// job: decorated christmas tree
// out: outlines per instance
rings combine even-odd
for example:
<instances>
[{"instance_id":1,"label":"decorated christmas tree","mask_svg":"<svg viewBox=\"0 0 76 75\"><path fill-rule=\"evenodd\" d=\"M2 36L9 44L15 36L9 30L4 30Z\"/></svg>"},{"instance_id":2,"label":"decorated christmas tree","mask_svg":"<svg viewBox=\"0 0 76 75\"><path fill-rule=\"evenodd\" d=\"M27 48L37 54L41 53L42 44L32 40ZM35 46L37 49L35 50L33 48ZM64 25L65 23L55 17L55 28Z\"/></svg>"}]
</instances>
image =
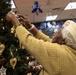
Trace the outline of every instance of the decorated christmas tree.
<instances>
[{"instance_id":1,"label":"decorated christmas tree","mask_svg":"<svg viewBox=\"0 0 76 75\"><path fill-rule=\"evenodd\" d=\"M14 29L12 26L14 26L12 24L7 22L5 18L5 16L10 10L11 12L11 0L0 0L0 75L27 75L28 69L28 65L27 56L29 56L29 54L23 46L21 46L19 41L15 34Z\"/></svg>"}]
</instances>

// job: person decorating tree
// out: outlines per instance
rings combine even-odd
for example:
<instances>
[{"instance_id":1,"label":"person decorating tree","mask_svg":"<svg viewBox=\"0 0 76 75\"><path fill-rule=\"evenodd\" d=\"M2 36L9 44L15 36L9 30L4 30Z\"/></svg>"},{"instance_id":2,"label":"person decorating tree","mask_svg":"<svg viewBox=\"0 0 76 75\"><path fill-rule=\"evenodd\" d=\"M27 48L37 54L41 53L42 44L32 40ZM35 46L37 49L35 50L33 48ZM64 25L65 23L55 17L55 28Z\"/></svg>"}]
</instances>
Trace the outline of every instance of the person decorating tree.
<instances>
[{"instance_id":1,"label":"person decorating tree","mask_svg":"<svg viewBox=\"0 0 76 75\"><path fill-rule=\"evenodd\" d=\"M51 40L47 35L46 35L41 32L32 24L31 24L29 20L26 16L22 15L18 15L18 16L23 23L21 24L20 22L15 15L10 12L6 15L6 19L8 22L12 22L15 28L16 34L22 44L27 50L28 51L32 54L39 63L40 64L44 67L43 68L40 72L39 75L76 75L76 33L75 35L76 31L76 23L70 20L67 20L63 25L63 27L56 32L54 34Z\"/></svg>"}]
</instances>

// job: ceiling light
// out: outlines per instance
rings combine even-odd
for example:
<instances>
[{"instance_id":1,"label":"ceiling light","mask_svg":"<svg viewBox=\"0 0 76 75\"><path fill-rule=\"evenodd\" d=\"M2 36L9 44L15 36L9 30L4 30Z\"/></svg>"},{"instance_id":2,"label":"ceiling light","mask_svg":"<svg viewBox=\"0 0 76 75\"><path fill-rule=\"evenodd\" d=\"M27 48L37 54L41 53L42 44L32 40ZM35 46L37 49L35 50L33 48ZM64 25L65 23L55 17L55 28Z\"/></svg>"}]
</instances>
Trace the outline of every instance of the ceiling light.
<instances>
[{"instance_id":1,"label":"ceiling light","mask_svg":"<svg viewBox=\"0 0 76 75\"><path fill-rule=\"evenodd\" d=\"M11 2L12 5L11 8L16 8L16 7L13 0Z\"/></svg>"},{"instance_id":2,"label":"ceiling light","mask_svg":"<svg viewBox=\"0 0 76 75\"><path fill-rule=\"evenodd\" d=\"M65 8L64 10L76 9L76 2L70 2Z\"/></svg>"},{"instance_id":3,"label":"ceiling light","mask_svg":"<svg viewBox=\"0 0 76 75\"><path fill-rule=\"evenodd\" d=\"M46 21L56 20L54 19L56 19L58 15L53 15L55 16L48 16L46 17Z\"/></svg>"}]
</instances>

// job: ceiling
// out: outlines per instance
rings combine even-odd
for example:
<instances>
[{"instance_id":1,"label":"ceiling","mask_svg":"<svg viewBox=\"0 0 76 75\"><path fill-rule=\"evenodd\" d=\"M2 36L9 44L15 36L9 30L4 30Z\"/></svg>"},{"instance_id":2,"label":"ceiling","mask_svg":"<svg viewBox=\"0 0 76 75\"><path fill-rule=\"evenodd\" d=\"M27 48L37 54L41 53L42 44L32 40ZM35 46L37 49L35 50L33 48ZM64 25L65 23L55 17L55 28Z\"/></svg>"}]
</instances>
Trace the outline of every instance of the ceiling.
<instances>
[{"instance_id":1,"label":"ceiling","mask_svg":"<svg viewBox=\"0 0 76 75\"><path fill-rule=\"evenodd\" d=\"M76 2L76 0L37 0L39 3L39 4L41 7L43 11L43 13L39 13L39 15L37 15L34 13L32 13L32 7L34 4L34 2L35 0L14 0L14 2L16 6L17 7L13 10L16 11L18 12L16 13L27 15L25 16L29 16L28 17L32 23L41 22L46 20L46 16L49 15L58 15L57 19L55 20L60 20L69 19L76 18L76 9L68 10L64 10L64 9L69 2L71 1L72 2Z\"/></svg>"}]
</instances>

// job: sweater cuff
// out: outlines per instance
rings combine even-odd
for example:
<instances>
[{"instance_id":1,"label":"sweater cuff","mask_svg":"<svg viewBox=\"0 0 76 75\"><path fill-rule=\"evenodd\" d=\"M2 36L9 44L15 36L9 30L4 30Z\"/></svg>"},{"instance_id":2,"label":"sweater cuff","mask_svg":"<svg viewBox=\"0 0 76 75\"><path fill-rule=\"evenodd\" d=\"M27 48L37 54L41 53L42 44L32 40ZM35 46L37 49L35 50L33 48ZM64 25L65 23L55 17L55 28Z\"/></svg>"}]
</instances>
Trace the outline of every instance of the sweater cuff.
<instances>
[{"instance_id":1,"label":"sweater cuff","mask_svg":"<svg viewBox=\"0 0 76 75\"><path fill-rule=\"evenodd\" d=\"M20 24L18 24L16 28L20 26L22 26L21 22Z\"/></svg>"}]
</instances>

